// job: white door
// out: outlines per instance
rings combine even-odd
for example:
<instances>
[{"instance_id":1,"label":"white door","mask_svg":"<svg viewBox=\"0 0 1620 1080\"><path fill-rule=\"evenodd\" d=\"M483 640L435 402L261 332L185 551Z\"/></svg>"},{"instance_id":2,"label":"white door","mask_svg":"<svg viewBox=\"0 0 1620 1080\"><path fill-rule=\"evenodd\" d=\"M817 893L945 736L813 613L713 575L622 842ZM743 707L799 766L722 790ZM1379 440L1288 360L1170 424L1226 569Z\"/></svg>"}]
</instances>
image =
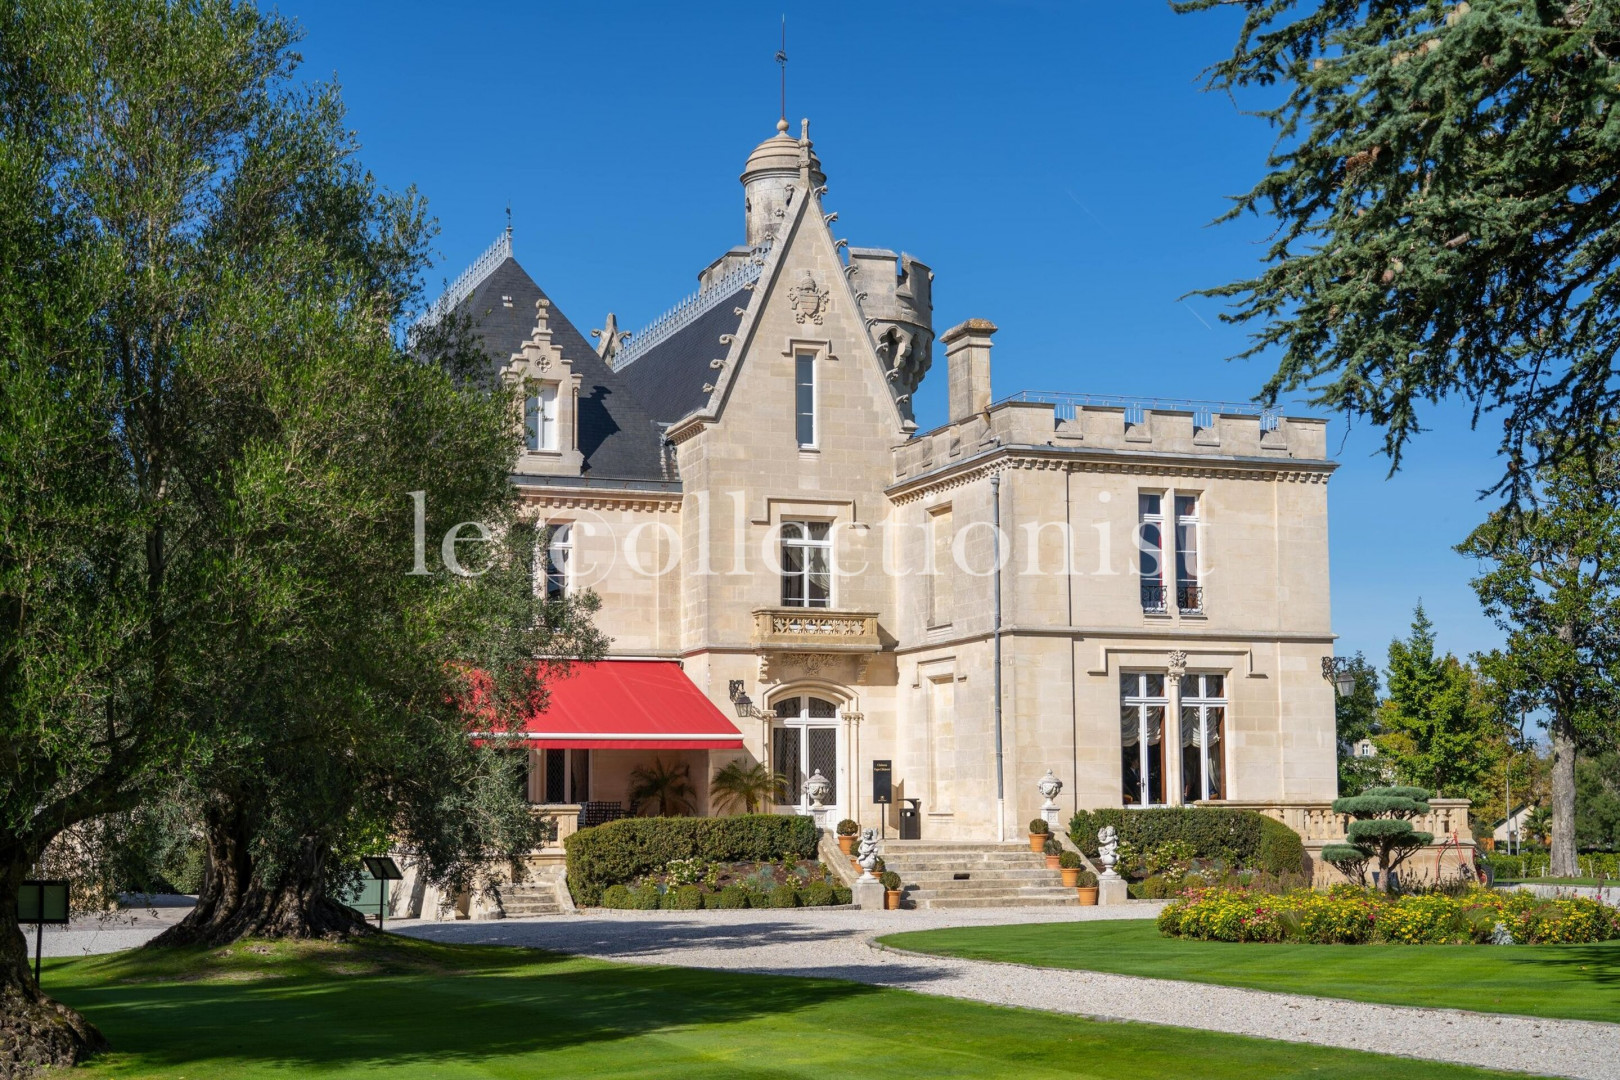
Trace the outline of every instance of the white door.
<instances>
[{"instance_id":1,"label":"white door","mask_svg":"<svg viewBox=\"0 0 1620 1080\"><path fill-rule=\"evenodd\" d=\"M818 769L833 788L825 800L830 822L842 817L844 778L839 767L841 759L840 730L837 707L833 702L814 696L802 695L779 699L772 708L777 716L772 733L772 768L787 779L778 806L779 812L809 814L811 802L804 791L804 781Z\"/></svg>"}]
</instances>

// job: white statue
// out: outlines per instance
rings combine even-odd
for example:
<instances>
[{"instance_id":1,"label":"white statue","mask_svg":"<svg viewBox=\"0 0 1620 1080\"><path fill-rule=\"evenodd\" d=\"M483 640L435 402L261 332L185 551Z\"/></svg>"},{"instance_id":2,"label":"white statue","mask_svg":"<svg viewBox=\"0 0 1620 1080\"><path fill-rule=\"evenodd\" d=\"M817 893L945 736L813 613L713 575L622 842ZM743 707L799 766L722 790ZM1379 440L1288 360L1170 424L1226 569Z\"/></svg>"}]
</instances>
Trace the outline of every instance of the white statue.
<instances>
[{"instance_id":1,"label":"white statue","mask_svg":"<svg viewBox=\"0 0 1620 1080\"><path fill-rule=\"evenodd\" d=\"M877 852L878 844L876 830L868 828L863 833L857 847L857 863L864 869L860 880L875 880L874 867L878 857Z\"/></svg>"},{"instance_id":2,"label":"white statue","mask_svg":"<svg viewBox=\"0 0 1620 1080\"><path fill-rule=\"evenodd\" d=\"M1105 870L1101 876L1107 878L1114 878L1118 876L1114 871L1114 867L1118 860L1118 835L1116 829L1110 825L1106 825L1098 831L1099 859Z\"/></svg>"},{"instance_id":3,"label":"white statue","mask_svg":"<svg viewBox=\"0 0 1620 1080\"><path fill-rule=\"evenodd\" d=\"M1062 781L1055 777L1054 773L1049 769L1046 773L1037 783L1037 789L1048 804L1053 804L1058 794L1062 792L1063 786Z\"/></svg>"},{"instance_id":4,"label":"white statue","mask_svg":"<svg viewBox=\"0 0 1620 1080\"><path fill-rule=\"evenodd\" d=\"M810 800L813 809L821 809L832 790L832 784L819 769L815 769L809 778L804 781L803 790Z\"/></svg>"}]
</instances>

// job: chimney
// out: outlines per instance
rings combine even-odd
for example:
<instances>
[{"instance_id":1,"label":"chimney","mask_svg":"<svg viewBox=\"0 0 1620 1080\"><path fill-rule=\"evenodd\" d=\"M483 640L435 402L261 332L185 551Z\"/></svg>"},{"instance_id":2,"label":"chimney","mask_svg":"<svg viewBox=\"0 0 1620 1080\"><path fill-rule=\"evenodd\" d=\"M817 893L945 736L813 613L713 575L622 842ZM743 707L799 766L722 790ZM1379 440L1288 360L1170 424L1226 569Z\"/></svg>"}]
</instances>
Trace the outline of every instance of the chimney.
<instances>
[{"instance_id":1,"label":"chimney","mask_svg":"<svg viewBox=\"0 0 1620 1080\"><path fill-rule=\"evenodd\" d=\"M946 331L939 339L946 348L948 385L949 421L954 422L984 411L991 403L990 363L991 337L998 330L994 324L984 319L970 319Z\"/></svg>"}]
</instances>

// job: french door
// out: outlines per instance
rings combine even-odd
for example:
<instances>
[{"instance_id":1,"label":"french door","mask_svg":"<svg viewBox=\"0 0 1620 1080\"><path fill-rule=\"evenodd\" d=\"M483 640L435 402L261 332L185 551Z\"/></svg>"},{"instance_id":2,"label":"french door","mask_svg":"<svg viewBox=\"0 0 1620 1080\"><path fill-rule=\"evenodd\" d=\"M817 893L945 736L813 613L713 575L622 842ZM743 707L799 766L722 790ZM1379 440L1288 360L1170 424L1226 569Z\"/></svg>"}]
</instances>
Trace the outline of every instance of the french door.
<instances>
[{"instance_id":1,"label":"french door","mask_svg":"<svg viewBox=\"0 0 1620 1080\"><path fill-rule=\"evenodd\" d=\"M780 812L810 813L811 803L804 789L805 781L818 769L832 786L823 803L829 808L841 807L842 785L839 766L839 724L836 704L816 696L796 696L779 699L772 708L777 717L772 730L772 768L786 779L778 797L778 808Z\"/></svg>"}]
</instances>

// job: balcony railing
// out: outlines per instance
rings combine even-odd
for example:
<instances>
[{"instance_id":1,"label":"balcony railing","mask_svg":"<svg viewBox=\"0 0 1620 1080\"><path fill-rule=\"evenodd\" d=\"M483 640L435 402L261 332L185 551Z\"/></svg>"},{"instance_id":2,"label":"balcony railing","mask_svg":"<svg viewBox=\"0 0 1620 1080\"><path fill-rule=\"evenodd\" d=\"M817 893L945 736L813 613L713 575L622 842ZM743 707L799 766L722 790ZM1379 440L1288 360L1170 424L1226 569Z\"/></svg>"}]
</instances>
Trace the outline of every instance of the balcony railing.
<instances>
[{"instance_id":1,"label":"balcony railing","mask_svg":"<svg viewBox=\"0 0 1620 1080\"><path fill-rule=\"evenodd\" d=\"M821 652L856 652L875 651L881 648L876 613L829 611L825 609L780 607L757 609L753 612L755 623L754 637L756 645L762 647L800 649Z\"/></svg>"},{"instance_id":2,"label":"balcony railing","mask_svg":"<svg viewBox=\"0 0 1620 1080\"><path fill-rule=\"evenodd\" d=\"M1178 610L1184 614L1198 614L1204 611L1204 591L1202 587L1194 584L1181 583L1177 585L1176 592Z\"/></svg>"},{"instance_id":3,"label":"balcony railing","mask_svg":"<svg viewBox=\"0 0 1620 1080\"><path fill-rule=\"evenodd\" d=\"M1161 583L1144 581L1141 585L1141 601L1143 613L1162 614L1167 612L1172 590ZM1204 591L1201 586L1182 583L1174 587L1174 597L1177 609L1181 614L1202 614L1204 610Z\"/></svg>"},{"instance_id":4,"label":"balcony railing","mask_svg":"<svg viewBox=\"0 0 1620 1080\"><path fill-rule=\"evenodd\" d=\"M1167 588L1161 583L1144 581L1141 585L1141 600L1142 608L1145 613L1165 613L1167 606Z\"/></svg>"}]
</instances>

